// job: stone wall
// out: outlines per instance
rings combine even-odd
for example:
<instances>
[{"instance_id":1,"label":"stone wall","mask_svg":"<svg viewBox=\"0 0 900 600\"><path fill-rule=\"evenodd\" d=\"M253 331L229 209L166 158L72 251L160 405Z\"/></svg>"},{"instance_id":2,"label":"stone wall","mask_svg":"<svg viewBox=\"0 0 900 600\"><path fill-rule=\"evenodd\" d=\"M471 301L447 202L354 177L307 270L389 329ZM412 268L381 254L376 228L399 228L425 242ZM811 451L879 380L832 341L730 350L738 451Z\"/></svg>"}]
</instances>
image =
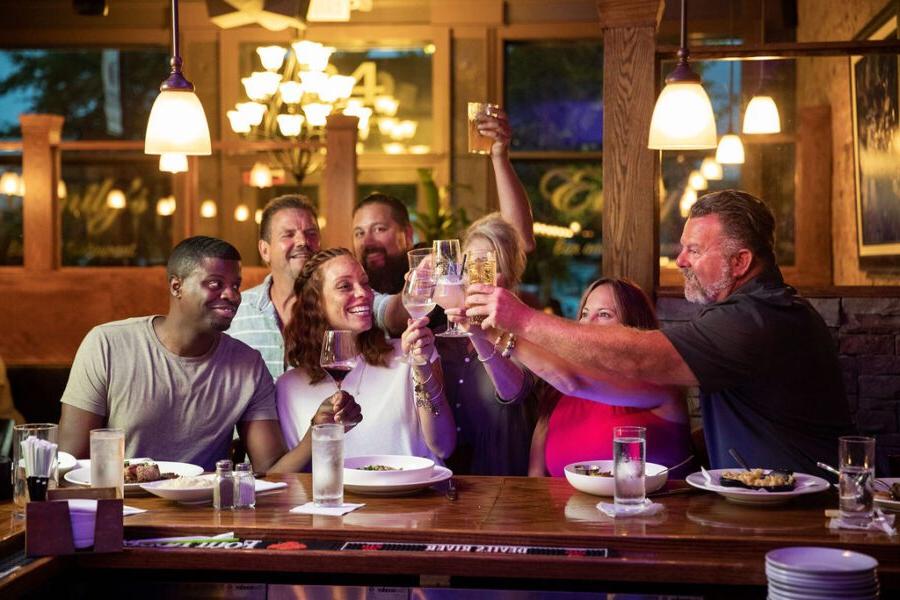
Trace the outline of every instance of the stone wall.
<instances>
[{"instance_id":1,"label":"stone wall","mask_svg":"<svg viewBox=\"0 0 900 600\"><path fill-rule=\"evenodd\" d=\"M866 297L854 296L832 297L807 297L821 315L832 333L841 364L848 401L854 421L860 433L877 437L878 474L900 476L900 294L893 297ZM662 326L691 319L698 307L687 303L683 298L661 297L656 305ZM693 416L699 426L699 413L696 390L692 390L689 400ZM890 456L898 457L889 461Z\"/></svg>"}]
</instances>

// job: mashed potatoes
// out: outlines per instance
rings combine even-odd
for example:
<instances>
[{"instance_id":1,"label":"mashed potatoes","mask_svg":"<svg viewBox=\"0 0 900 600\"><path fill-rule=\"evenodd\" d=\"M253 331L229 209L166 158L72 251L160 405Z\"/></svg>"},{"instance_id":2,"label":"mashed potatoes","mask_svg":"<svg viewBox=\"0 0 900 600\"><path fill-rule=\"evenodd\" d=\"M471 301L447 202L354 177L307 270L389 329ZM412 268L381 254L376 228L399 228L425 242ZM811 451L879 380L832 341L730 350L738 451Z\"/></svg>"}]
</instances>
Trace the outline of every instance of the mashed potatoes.
<instances>
[{"instance_id":1,"label":"mashed potatoes","mask_svg":"<svg viewBox=\"0 0 900 600\"><path fill-rule=\"evenodd\" d=\"M174 479L170 479L158 484L157 487L169 489L185 489L208 488L212 488L214 484L214 475L203 475L191 477L179 477Z\"/></svg>"}]
</instances>

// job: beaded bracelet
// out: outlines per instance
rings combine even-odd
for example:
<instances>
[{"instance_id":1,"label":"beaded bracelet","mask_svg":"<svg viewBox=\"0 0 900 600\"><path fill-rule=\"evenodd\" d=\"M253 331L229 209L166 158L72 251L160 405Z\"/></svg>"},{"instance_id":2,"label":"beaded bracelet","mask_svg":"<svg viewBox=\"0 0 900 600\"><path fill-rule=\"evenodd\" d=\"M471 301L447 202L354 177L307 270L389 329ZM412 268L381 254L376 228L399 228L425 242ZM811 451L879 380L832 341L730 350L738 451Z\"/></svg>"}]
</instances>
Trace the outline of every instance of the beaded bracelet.
<instances>
[{"instance_id":1,"label":"beaded bracelet","mask_svg":"<svg viewBox=\"0 0 900 600\"><path fill-rule=\"evenodd\" d=\"M429 375L425 380L421 380L416 377L417 372L414 367L412 371L412 376L415 382L418 384L424 385L433 379L434 375L434 369L432 369Z\"/></svg>"},{"instance_id":2,"label":"beaded bracelet","mask_svg":"<svg viewBox=\"0 0 900 600\"><path fill-rule=\"evenodd\" d=\"M516 337L514 333L510 333L505 346L501 354L502 357L506 358L510 357L516 345Z\"/></svg>"}]
</instances>

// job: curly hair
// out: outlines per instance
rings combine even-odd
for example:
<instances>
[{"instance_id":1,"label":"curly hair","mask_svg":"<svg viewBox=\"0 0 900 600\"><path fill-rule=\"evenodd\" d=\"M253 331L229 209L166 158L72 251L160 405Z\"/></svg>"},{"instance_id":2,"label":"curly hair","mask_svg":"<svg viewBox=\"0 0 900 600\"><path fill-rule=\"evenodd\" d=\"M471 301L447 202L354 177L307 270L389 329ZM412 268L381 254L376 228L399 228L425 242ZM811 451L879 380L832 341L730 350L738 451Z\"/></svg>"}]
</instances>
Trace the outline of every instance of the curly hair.
<instances>
[{"instance_id":1,"label":"curly hair","mask_svg":"<svg viewBox=\"0 0 900 600\"><path fill-rule=\"evenodd\" d=\"M310 382L314 384L324 380L326 373L319 363L323 337L328 325L325 315L323 297L324 276L322 267L329 261L340 256L345 256L355 260L353 254L345 248L331 248L317 253L307 260L294 285L295 302L292 309L290 320L284 330L287 363L303 370L310 376ZM375 325L357 337L359 351L366 363L379 366L387 366L389 355L393 348L385 339L385 333Z\"/></svg>"}]
</instances>

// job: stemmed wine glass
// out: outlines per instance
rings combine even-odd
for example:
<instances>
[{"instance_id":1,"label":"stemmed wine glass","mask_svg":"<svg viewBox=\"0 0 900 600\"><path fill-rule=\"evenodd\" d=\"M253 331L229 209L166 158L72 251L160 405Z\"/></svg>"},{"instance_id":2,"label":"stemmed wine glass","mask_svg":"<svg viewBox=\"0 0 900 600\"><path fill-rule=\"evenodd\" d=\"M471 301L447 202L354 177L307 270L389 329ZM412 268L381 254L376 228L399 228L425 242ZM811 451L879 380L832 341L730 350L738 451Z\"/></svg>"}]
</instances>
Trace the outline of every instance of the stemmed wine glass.
<instances>
[{"instance_id":1,"label":"stemmed wine glass","mask_svg":"<svg viewBox=\"0 0 900 600\"><path fill-rule=\"evenodd\" d=\"M435 289L435 275L432 249L416 249L407 253L410 267L401 296L402 302L407 311L413 319L418 319L430 313L435 308L435 302L433 297ZM426 359L417 360L413 358L412 349L401 361L410 364L425 364Z\"/></svg>"},{"instance_id":2,"label":"stemmed wine glass","mask_svg":"<svg viewBox=\"0 0 900 600\"><path fill-rule=\"evenodd\" d=\"M444 309L464 308L465 304L464 276L462 263L463 257L458 239L450 240L434 240L433 245L433 250L435 266L436 285L434 295L434 301ZM443 337L465 337L469 335L458 328L456 323L449 321L446 331L436 335Z\"/></svg>"},{"instance_id":3,"label":"stemmed wine glass","mask_svg":"<svg viewBox=\"0 0 900 600\"><path fill-rule=\"evenodd\" d=\"M325 330L320 358L320 365L332 378L340 392L343 380L356 365L358 360L358 352L352 331L347 330Z\"/></svg>"}]
</instances>

